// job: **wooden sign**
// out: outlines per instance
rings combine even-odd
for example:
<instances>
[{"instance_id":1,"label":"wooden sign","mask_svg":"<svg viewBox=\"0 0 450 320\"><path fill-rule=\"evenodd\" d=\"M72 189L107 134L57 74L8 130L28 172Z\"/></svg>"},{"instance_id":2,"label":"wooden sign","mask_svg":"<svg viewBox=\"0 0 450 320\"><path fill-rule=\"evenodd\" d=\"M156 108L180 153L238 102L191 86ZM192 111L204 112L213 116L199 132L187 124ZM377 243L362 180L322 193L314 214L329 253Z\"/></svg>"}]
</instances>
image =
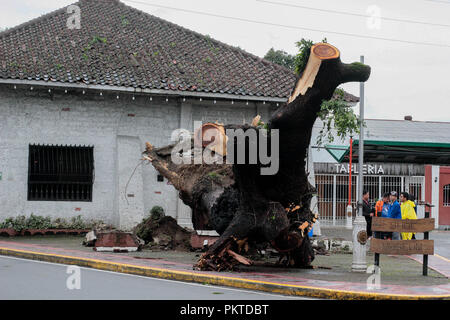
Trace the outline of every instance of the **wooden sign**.
<instances>
[{"instance_id":1,"label":"wooden sign","mask_svg":"<svg viewBox=\"0 0 450 320\"><path fill-rule=\"evenodd\" d=\"M435 218L418 219L414 220L410 219L401 220L403 219L381 218L383 217L372 217L372 231L397 232L425 232L433 230L435 225Z\"/></svg>"},{"instance_id":2,"label":"wooden sign","mask_svg":"<svg viewBox=\"0 0 450 320\"><path fill-rule=\"evenodd\" d=\"M415 254L434 255L434 240L385 240L372 238L371 240L370 251L376 253L382 254L405 255Z\"/></svg>"}]
</instances>

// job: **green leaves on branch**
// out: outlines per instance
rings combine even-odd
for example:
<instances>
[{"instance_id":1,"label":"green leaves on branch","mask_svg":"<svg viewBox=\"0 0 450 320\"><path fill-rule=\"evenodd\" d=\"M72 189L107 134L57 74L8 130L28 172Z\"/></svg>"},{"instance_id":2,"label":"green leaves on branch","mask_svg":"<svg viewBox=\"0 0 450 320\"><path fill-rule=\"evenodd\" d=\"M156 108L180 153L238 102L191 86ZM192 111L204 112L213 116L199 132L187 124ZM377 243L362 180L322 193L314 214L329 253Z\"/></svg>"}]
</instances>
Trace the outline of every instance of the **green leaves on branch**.
<instances>
[{"instance_id":1,"label":"green leaves on branch","mask_svg":"<svg viewBox=\"0 0 450 320\"><path fill-rule=\"evenodd\" d=\"M322 120L323 126L318 135L316 142L318 146L323 146L324 141L333 142L334 140L334 136L332 130L335 129L338 137L344 140L346 136L351 136L359 133L360 121L358 117L354 114L353 110L344 99L344 90L339 88L335 90L334 98L330 100L324 100L321 105L321 109L317 117Z\"/></svg>"},{"instance_id":2,"label":"green leaves on branch","mask_svg":"<svg viewBox=\"0 0 450 320\"><path fill-rule=\"evenodd\" d=\"M334 141L333 129L336 129L336 135L343 140L347 136L355 135L359 133L360 121L358 117L354 114L353 110L344 99L344 89L336 88L333 99L326 101L324 100L321 105L321 109L317 117L323 121L323 126L318 135L316 142L318 146L322 146L325 141L332 142ZM298 76L303 72L309 60L311 48L315 42L303 38L296 43L299 51L295 58L295 72ZM327 40L325 37L322 42L327 44Z\"/></svg>"},{"instance_id":3,"label":"green leaves on branch","mask_svg":"<svg viewBox=\"0 0 450 320\"><path fill-rule=\"evenodd\" d=\"M292 55L282 50L276 50L272 48L268 51L264 57L264 59L285 67L294 71L298 76L304 69L308 61L310 54L310 50L314 43L313 41L302 38L300 41L296 42L296 45L299 51L298 51L297 55ZM324 38L322 42L326 43L328 39Z\"/></svg>"},{"instance_id":4,"label":"green leaves on branch","mask_svg":"<svg viewBox=\"0 0 450 320\"><path fill-rule=\"evenodd\" d=\"M295 56L294 65L294 72L298 75L302 74L301 73L305 68L309 59L311 48L314 44L313 40L309 40L302 38L300 41L296 42L296 45L299 50L298 54ZM327 39L325 37L322 41L323 43L327 43Z\"/></svg>"},{"instance_id":5,"label":"green leaves on branch","mask_svg":"<svg viewBox=\"0 0 450 320\"><path fill-rule=\"evenodd\" d=\"M347 136L359 134L360 121L358 117L354 114L353 110L350 106L344 99L344 89L337 88L332 99L327 101L323 101L321 105L321 109L317 117L323 121L323 126L317 137L317 145L322 146L325 141L332 142L334 141L333 129L336 130L336 135L343 140ZM281 50L275 50L272 48L267 52L264 58L268 60L291 69L298 75L303 72L308 62L310 56L311 48L314 44L313 40L303 39L295 43L298 49L297 56L290 55ZM355 67L363 67L363 64L357 62L352 64ZM328 43L325 37L321 42Z\"/></svg>"}]
</instances>

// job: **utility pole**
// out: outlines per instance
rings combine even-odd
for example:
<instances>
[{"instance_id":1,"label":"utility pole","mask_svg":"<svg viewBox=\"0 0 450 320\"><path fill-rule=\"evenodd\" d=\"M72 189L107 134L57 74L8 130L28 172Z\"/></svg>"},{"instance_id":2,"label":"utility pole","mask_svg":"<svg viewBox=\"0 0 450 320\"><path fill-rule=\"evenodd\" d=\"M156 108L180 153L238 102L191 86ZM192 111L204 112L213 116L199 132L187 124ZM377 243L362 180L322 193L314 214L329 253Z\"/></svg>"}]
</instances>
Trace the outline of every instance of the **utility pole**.
<instances>
[{"instance_id":1,"label":"utility pole","mask_svg":"<svg viewBox=\"0 0 450 320\"><path fill-rule=\"evenodd\" d=\"M367 268L366 257L366 244L368 236L366 232L366 222L363 216L362 198L363 188L363 174L364 152L364 128L363 124L364 120L364 82L360 82L360 131L359 135L358 158L359 167L357 197L357 213L353 225L353 253L352 272L366 272ZM364 64L364 56L360 56L360 62Z\"/></svg>"},{"instance_id":2,"label":"utility pole","mask_svg":"<svg viewBox=\"0 0 450 320\"><path fill-rule=\"evenodd\" d=\"M350 140L349 163L349 181L348 186L349 184L348 193L348 201L346 221L346 229L352 230L351 229L353 228L352 224L353 210L351 202L352 198L352 157L353 151L352 146L353 142L353 138L351 135Z\"/></svg>"}]
</instances>

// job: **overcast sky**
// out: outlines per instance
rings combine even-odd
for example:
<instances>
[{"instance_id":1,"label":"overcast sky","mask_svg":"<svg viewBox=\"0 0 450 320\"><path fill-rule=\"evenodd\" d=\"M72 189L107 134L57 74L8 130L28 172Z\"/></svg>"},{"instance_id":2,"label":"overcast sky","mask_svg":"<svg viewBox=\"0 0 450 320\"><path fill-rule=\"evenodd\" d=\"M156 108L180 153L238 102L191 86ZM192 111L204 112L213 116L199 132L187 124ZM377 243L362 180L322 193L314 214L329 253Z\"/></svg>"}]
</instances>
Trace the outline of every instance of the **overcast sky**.
<instances>
[{"instance_id":1,"label":"overcast sky","mask_svg":"<svg viewBox=\"0 0 450 320\"><path fill-rule=\"evenodd\" d=\"M229 0L225 1L213 0L121 0L126 4L229 44L240 47L249 52L262 57L272 47L283 50L292 54L296 53L295 42L303 37L318 42L326 37L328 42L340 48L342 61L347 62L359 61L360 55L364 55L366 64L372 66L372 74L365 87L366 101L365 118L392 119L403 119L403 115L412 115L414 120L439 121L450 121L450 0L398 0L394 1L382 0L339 0ZM0 28L12 27L77 1L74 0L0 0ZM151 6L144 3L203 12L211 14L266 22L267 24L254 23L171 9ZM369 16L347 15L273 4L265 1L330 10ZM352 94L359 95L359 84L345 84L343 88ZM425 45L374 39L375 38L386 38L395 40L430 43L435 45ZM389 18L430 23L422 24L388 20ZM358 35L363 37L348 36L341 33ZM281 24L298 28L276 26ZM300 28L322 30L320 31L304 30Z\"/></svg>"}]
</instances>

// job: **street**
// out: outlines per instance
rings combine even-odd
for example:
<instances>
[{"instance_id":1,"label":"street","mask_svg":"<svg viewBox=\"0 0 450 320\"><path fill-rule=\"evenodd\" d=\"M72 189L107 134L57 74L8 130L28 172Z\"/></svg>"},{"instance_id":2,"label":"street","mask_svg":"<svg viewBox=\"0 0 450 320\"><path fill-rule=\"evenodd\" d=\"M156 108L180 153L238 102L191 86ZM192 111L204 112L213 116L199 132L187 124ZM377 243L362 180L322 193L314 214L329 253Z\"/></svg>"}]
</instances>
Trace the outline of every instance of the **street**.
<instances>
[{"instance_id":1,"label":"street","mask_svg":"<svg viewBox=\"0 0 450 320\"><path fill-rule=\"evenodd\" d=\"M435 256L436 254L446 259L450 259L450 233L447 231L431 231L430 234L429 238L435 241ZM419 239L423 239L423 233L422 233L416 238Z\"/></svg>"},{"instance_id":2,"label":"street","mask_svg":"<svg viewBox=\"0 0 450 320\"><path fill-rule=\"evenodd\" d=\"M175 281L130 275L85 268L80 268L80 289L68 289L67 280L74 273L67 273L67 269L75 266L71 266L0 256L0 299L87 299L91 300L96 299L106 300L113 299L128 300L126 299L139 300L144 299L167 300L272 300L298 299L299 298L251 291Z\"/></svg>"}]
</instances>

